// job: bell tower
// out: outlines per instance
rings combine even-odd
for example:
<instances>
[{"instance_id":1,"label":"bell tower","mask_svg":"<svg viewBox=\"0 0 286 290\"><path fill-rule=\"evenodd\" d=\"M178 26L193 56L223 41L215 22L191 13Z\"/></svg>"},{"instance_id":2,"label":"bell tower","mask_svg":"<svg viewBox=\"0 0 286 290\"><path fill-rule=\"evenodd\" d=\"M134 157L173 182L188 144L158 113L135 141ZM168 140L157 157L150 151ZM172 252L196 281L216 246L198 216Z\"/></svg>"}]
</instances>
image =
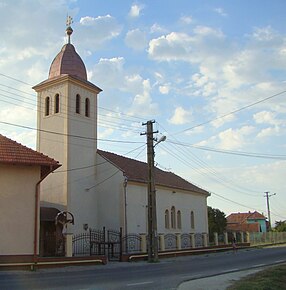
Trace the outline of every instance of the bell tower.
<instances>
[{"instance_id":1,"label":"bell tower","mask_svg":"<svg viewBox=\"0 0 286 290\"><path fill-rule=\"evenodd\" d=\"M74 214L75 223L74 232L82 232L83 223L92 226L96 226L96 217L95 212L96 202L96 197L95 192L85 190L95 184L95 171L97 143L97 96L103 90L87 80L87 75L85 66L82 60L71 43L71 36L73 32L71 27L72 19L68 16L66 33L68 37L68 43L63 46L61 50L54 59L50 67L48 79L33 87L37 94L37 106L38 110L37 121L37 150L52 157L57 160L62 164L61 169L50 175L41 185L41 199L49 206L57 207L60 210L67 210Z\"/></svg>"}]
</instances>

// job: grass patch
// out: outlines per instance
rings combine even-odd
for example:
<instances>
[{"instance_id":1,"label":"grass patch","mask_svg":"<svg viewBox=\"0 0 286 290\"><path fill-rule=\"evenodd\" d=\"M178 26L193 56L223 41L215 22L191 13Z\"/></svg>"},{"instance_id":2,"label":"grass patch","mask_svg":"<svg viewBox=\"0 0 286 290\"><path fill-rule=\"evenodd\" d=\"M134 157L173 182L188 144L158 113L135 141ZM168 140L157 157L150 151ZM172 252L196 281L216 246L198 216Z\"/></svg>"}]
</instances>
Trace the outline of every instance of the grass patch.
<instances>
[{"instance_id":1,"label":"grass patch","mask_svg":"<svg viewBox=\"0 0 286 290\"><path fill-rule=\"evenodd\" d=\"M278 290L286 289L286 264L272 267L251 275L245 277L238 281L234 282L235 283L226 289L229 290Z\"/></svg>"}]
</instances>

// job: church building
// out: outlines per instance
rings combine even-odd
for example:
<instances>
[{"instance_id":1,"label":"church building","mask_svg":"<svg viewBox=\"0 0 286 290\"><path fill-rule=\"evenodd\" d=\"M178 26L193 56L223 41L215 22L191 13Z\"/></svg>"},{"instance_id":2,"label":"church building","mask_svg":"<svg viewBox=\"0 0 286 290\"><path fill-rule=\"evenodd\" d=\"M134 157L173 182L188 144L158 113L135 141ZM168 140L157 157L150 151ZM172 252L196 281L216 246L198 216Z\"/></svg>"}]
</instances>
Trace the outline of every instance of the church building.
<instances>
[{"instance_id":1,"label":"church building","mask_svg":"<svg viewBox=\"0 0 286 290\"><path fill-rule=\"evenodd\" d=\"M38 112L37 123L38 128L37 143L37 150L59 161L62 166L47 177L41 184L41 209L42 213L67 211L74 216L73 224L68 224L67 231L74 234L81 233L90 228L95 229L103 227L114 229L122 228L124 233L147 233L147 203L148 179L146 163L101 150L97 149L97 103L98 95L102 90L96 85L88 81L85 65L70 41L72 29L69 25L67 31L68 41L54 59L51 64L48 79L36 85L34 89L37 93ZM173 173L155 168L155 176L157 203L157 215L158 233L208 233L207 202L208 192L192 184ZM42 214L42 222L54 219Z\"/></svg>"}]
</instances>

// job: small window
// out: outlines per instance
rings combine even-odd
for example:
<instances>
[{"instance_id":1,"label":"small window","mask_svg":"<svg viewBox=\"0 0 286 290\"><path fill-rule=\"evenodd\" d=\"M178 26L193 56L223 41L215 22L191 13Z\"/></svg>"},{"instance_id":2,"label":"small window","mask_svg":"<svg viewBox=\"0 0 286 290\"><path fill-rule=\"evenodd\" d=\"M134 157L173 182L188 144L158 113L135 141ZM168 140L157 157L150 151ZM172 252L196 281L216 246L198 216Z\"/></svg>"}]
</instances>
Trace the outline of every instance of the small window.
<instances>
[{"instance_id":1,"label":"small window","mask_svg":"<svg viewBox=\"0 0 286 290\"><path fill-rule=\"evenodd\" d=\"M195 229L195 222L194 217L194 213L192 210L191 213L190 219L191 225L191 229Z\"/></svg>"},{"instance_id":2,"label":"small window","mask_svg":"<svg viewBox=\"0 0 286 290\"><path fill-rule=\"evenodd\" d=\"M85 101L85 115L86 117L90 117L90 102L89 98L86 98Z\"/></svg>"},{"instance_id":3,"label":"small window","mask_svg":"<svg viewBox=\"0 0 286 290\"><path fill-rule=\"evenodd\" d=\"M45 116L48 116L50 113L50 99L51 98L47 97L45 99Z\"/></svg>"},{"instance_id":4,"label":"small window","mask_svg":"<svg viewBox=\"0 0 286 290\"><path fill-rule=\"evenodd\" d=\"M175 208L176 207L172 206L171 211L171 227L173 230L176 226L176 213Z\"/></svg>"},{"instance_id":5,"label":"small window","mask_svg":"<svg viewBox=\"0 0 286 290\"><path fill-rule=\"evenodd\" d=\"M170 228L169 215L169 211L168 208L165 212L165 228L168 229Z\"/></svg>"},{"instance_id":6,"label":"small window","mask_svg":"<svg viewBox=\"0 0 286 290\"><path fill-rule=\"evenodd\" d=\"M59 94L56 94L54 100L54 113L59 113Z\"/></svg>"},{"instance_id":7,"label":"small window","mask_svg":"<svg viewBox=\"0 0 286 290\"><path fill-rule=\"evenodd\" d=\"M177 211L177 228L180 229L182 228L181 219L181 211Z\"/></svg>"},{"instance_id":8,"label":"small window","mask_svg":"<svg viewBox=\"0 0 286 290\"><path fill-rule=\"evenodd\" d=\"M80 114L80 105L81 99L79 94L77 94L76 97L76 113L79 114Z\"/></svg>"}]
</instances>

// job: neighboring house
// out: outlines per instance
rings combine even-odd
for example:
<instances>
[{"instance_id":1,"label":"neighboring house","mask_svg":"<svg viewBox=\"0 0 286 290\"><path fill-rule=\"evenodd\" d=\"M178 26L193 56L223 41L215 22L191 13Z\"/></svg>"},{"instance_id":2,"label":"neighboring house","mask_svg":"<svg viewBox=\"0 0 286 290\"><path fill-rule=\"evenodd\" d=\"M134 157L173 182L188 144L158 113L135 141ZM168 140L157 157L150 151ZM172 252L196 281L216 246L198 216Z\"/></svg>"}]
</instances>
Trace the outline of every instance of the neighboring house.
<instances>
[{"instance_id":1,"label":"neighboring house","mask_svg":"<svg viewBox=\"0 0 286 290\"><path fill-rule=\"evenodd\" d=\"M66 211L72 213L74 217L74 225L68 224L66 230L70 233L79 234L89 229L99 229L104 226L108 229L118 230L121 226L125 233L147 233L147 164L111 153L97 150L97 98L101 89L87 80L87 75L85 65L70 42L64 45L51 64L48 79L35 86L38 97L38 119L37 150L59 160L62 165L60 169L43 181L41 189L43 235L49 234L53 230L55 215L60 211ZM207 207L207 199L209 193L195 186L172 173L156 169L157 202L158 232L167 233L172 232L199 233L208 232ZM66 29L70 34L72 29Z\"/></svg>"},{"instance_id":2,"label":"neighboring house","mask_svg":"<svg viewBox=\"0 0 286 290\"><path fill-rule=\"evenodd\" d=\"M230 231L234 231L253 232L266 232L267 230L267 224L266 217L258 212L257 211L251 212L250 211L247 213L233 213L226 217L227 219L227 230Z\"/></svg>"},{"instance_id":3,"label":"neighboring house","mask_svg":"<svg viewBox=\"0 0 286 290\"><path fill-rule=\"evenodd\" d=\"M14 259L20 256L30 260L38 254L39 246L39 186L41 181L49 174L60 166L57 161L22 145L0 134L0 262Z\"/></svg>"},{"instance_id":4,"label":"neighboring house","mask_svg":"<svg viewBox=\"0 0 286 290\"><path fill-rule=\"evenodd\" d=\"M98 214L99 226L106 226L110 228L117 228L122 227L124 233L147 233L147 227L148 221L147 217L148 165L144 162L139 161L121 156L113 153L98 150L97 183L95 190L98 194ZM208 192L192 184L171 172L168 172L155 168L156 197L157 201L157 221L158 233L208 233L207 202ZM109 182L105 182L107 178Z\"/></svg>"}]
</instances>

